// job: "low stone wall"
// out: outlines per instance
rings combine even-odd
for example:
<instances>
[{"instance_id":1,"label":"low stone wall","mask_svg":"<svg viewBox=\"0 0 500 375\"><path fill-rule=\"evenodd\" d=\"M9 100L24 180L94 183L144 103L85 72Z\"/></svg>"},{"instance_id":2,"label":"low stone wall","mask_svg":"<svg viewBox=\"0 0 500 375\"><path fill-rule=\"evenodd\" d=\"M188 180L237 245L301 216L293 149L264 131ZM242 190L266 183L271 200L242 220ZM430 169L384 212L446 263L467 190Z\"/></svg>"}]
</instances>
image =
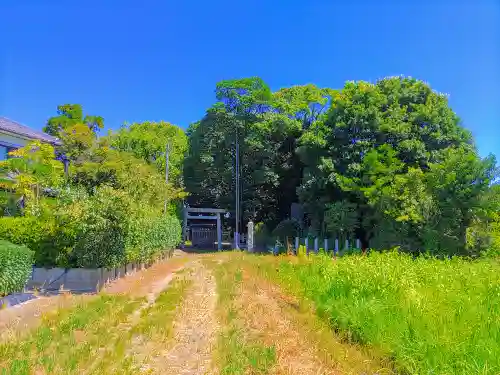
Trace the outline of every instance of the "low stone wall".
<instances>
[{"instance_id":1,"label":"low stone wall","mask_svg":"<svg viewBox=\"0 0 500 375\"><path fill-rule=\"evenodd\" d=\"M145 268L151 266L154 262L148 263L132 263L119 267L110 269L102 268L91 269L83 268L73 268L69 269L59 268L42 268L34 267L31 278L27 282L25 289L30 290L34 289L48 291L64 290L83 293L88 292L97 292L101 290L104 285L111 281ZM171 257L173 251L167 251L157 261Z\"/></svg>"}]
</instances>

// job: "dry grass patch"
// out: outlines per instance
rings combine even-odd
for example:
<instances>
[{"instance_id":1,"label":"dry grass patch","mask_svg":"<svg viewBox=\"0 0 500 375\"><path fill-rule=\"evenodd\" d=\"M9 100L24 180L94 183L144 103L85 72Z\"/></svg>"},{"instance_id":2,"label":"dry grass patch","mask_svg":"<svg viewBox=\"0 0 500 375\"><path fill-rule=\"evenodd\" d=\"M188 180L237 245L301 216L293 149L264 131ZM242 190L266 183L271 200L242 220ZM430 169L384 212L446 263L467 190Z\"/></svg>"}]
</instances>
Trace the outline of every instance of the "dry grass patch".
<instances>
[{"instance_id":1,"label":"dry grass patch","mask_svg":"<svg viewBox=\"0 0 500 375\"><path fill-rule=\"evenodd\" d=\"M239 311L241 322L248 337L261 342L266 346L274 346L276 353L276 365L269 374L299 374L303 375L334 374L338 373L336 364L319 355L316 344L310 340L308 336L304 334L291 313L278 303L278 297L265 283L249 276L248 272L243 272L243 288L242 293L236 304ZM295 305L293 299L290 304Z\"/></svg>"},{"instance_id":2,"label":"dry grass patch","mask_svg":"<svg viewBox=\"0 0 500 375\"><path fill-rule=\"evenodd\" d=\"M104 353L116 341L119 334L118 324L126 321L129 315L140 306L142 300L131 300L121 296L111 296L101 295L91 300L82 302L70 309L61 309L56 313L44 317L39 327L25 337L5 343L0 345L0 373L11 374L22 374L45 373L50 374L91 373L87 370L93 368L93 363L105 357Z\"/></svg>"},{"instance_id":3,"label":"dry grass patch","mask_svg":"<svg viewBox=\"0 0 500 375\"><path fill-rule=\"evenodd\" d=\"M222 253L220 257L205 260L206 264L214 268L217 282L218 299L217 310L218 319L221 329L214 354L214 358L217 368L217 373L224 375L241 374L268 374L276 361L276 355L274 346L267 347L257 340L253 340L245 335L244 328L240 320L236 300L241 292L242 275L240 270L236 268L234 263L226 261L231 256Z\"/></svg>"},{"instance_id":4,"label":"dry grass patch","mask_svg":"<svg viewBox=\"0 0 500 375\"><path fill-rule=\"evenodd\" d=\"M148 295L156 284L162 282L167 275L174 273L184 266L188 259L183 257L170 258L165 261L153 264L150 268L139 270L133 273L111 283L103 289L103 292L109 294L125 294L131 297L143 297Z\"/></svg>"},{"instance_id":5,"label":"dry grass patch","mask_svg":"<svg viewBox=\"0 0 500 375\"><path fill-rule=\"evenodd\" d=\"M173 324L174 334L173 342L176 344L163 356L166 363L161 374L208 374L211 370L212 353L215 342L215 334L218 329L215 313L215 308L217 299L215 279L209 270L197 261L191 275L192 285L177 314Z\"/></svg>"},{"instance_id":6,"label":"dry grass patch","mask_svg":"<svg viewBox=\"0 0 500 375\"><path fill-rule=\"evenodd\" d=\"M274 374L386 374L391 372L377 354L370 349L345 342L334 333L329 326L316 315L312 302L300 297L300 293L292 293L293 288L283 289L276 268L275 268L284 257L256 256L233 252L224 256L224 261L240 271L241 277L239 296L236 300L235 309L238 313L238 319L245 333L245 340L256 340L264 346L274 346L276 353L276 365L268 372ZM297 257L286 257L292 262L298 262ZM288 279L283 286L287 286Z\"/></svg>"},{"instance_id":7,"label":"dry grass patch","mask_svg":"<svg viewBox=\"0 0 500 375\"><path fill-rule=\"evenodd\" d=\"M97 298L97 295L88 294L76 295L69 293L38 298L13 308L4 309L0 309L0 342L4 342L19 339L40 325L44 316L50 317L57 314L58 310L63 309L67 309L91 300ZM158 294L165 286L165 280L167 276L181 269L188 259L184 257L176 257L154 264L149 269L139 270L123 278L114 281L105 287L101 293L117 295L126 295L130 297L137 298L145 297L152 294Z\"/></svg>"},{"instance_id":8,"label":"dry grass patch","mask_svg":"<svg viewBox=\"0 0 500 375\"><path fill-rule=\"evenodd\" d=\"M0 310L0 342L18 339L40 325L43 316L56 314L58 309L66 309L70 307L89 300L95 296L88 295L74 295L66 293L65 294L47 297L40 297L18 306L11 308Z\"/></svg>"},{"instance_id":9,"label":"dry grass patch","mask_svg":"<svg viewBox=\"0 0 500 375\"><path fill-rule=\"evenodd\" d=\"M181 267L184 261L179 259L171 262L159 263L146 270L140 271L116 282L98 295L84 296L77 303L74 296L59 296L46 300L53 301L46 306L52 309L37 320L38 327L22 336L18 335L11 337L4 344L0 344L0 374L118 374L122 375L139 373L143 370L141 358L136 358L130 355L129 350L134 337L148 329L155 332L155 338L171 329L172 321L168 316L167 311L176 311L185 283L180 282L181 286L160 294L172 278L172 272ZM60 298L67 302L67 307L63 308L55 303ZM28 304L19 309L24 314L29 311Z\"/></svg>"}]
</instances>

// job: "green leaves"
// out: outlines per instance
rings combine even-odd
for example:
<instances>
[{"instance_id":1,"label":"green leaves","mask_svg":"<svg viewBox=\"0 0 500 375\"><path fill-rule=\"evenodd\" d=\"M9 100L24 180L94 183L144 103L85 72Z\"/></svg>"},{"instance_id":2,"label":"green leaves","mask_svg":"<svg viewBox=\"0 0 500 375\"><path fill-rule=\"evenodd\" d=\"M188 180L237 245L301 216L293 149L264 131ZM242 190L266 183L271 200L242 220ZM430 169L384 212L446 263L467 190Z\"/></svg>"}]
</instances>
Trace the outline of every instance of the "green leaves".
<instances>
[{"instance_id":1,"label":"green leaves","mask_svg":"<svg viewBox=\"0 0 500 375\"><path fill-rule=\"evenodd\" d=\"M57 107L58 116L49 118L46 125L43 129L44 132L54 136L59 136L60 132L66 130L72 126L80 123L85 125L94 133L95 133L104 127L104 119L100 116L96 116L86 115L84 118L81 104L64 104Z\"/></svg>"},{"instance_id":2,"label":"green leaves","mask_svg":"<svg viewBox=\"0 0 500 375\"><path fill-rule=\"evenodd\" d=\"M489 159L481 160L473 146L470 133L459 125L459 119L448 105L446 96L435 92L425 83L412 78L390 77L371 84L363 81L346 83L343 89L331 95L331 106L322 118L303 133L298 153L305 166L299 195L313 221L322 221L325 204L347 201L357 205L358 215L364 219L359 232L371 246L400 246L404 249L415 252L428 250L438 253L455 254L465 252L465 234L481 197L494 177L494 161Z\"/></svg>"},{"instance_id":3,"label":"green leaves","mask_svg":"<svg viewBox=\"0 0 500 375\"><path fill-rule=\"evenodd\" d=\"M273 231L272 235L281 239L285 239L286 237L293 238L300 235L302 230L300 222L294 219L285 219L279 223Z\"/></svg>"},{"instance_id":4,"label":"green leaves","mask_svg":"<svg viewBox=\"0 0 500 375\"><path fill-rule=\"evenodd\" d=\"M180 221L176 216L163 214L149 206L141 206L139 200L131 197L126 191L114 189L108 186L100 186L93 195L75 194L67 199L66 206L61 208L61 215L65 216L65 226L70 228L75 235L75 240L69 258L72 264L81 267L112 267L122 265L126 262L137 262L150 260L161 251L171 249L180 243L181 232Z\"/></svg>"},{"instance_id":5,"label":"green leaves","mask_svg":"<svg viewBox=\"0 0 500 375\"><path fill-rule=\"evenodd\" d=\"M271 92L269 87L265 84L263 80L258 77L247 78L221 81L216 86L216 98L223 103L227 111L231 113L244 114L257 112L261 112L271 99Z\"/></svg>"},{"instance_id":6,"label":"green leaves","mask_svg":"<svg viewBox=\"0 0 500 375\"><path fill-rule=\"evenodd\" d=\"M300 86L293 86L289 88L283 88L273 94L273 106L279 111L298 119L302 124L302 129L307 129L324 114L328 107L328 104L335 91L330 89L322 89L312 84Z\"/></svg>"},{"instance_id":7,"label":"green leaves","mask_svg":"<svg viewBox=\"0 0 500 375\"><path fill-rule=\"evenodd\" d=\"M291 203L297 201L296 188L299 183L302 171L302 166L296 153L297 141L302 132L302 118L293 113L309 106L305 94L296 96L292 93L284 93L282 97L271 94L266 84L258 78L224 81L217 84L216 96L219 101L210 107L202 120L190 126L187 132L189 136L189 149L184 166L184 173L186 188L190 194L189 203L194 206L214 206L234 210L235 192L235 156L236 134L239 140L242 208L244 220L264 221L272 228L288 215ZM295 91L302 92L299 86Z\"/></svg>"},{"instance_id":8,"label":"green leaves","mask_svg":"<svg viewBox=\"0 0 500 375\"><path fill-rule=\"evenodd\" d=\"M341 236L342 239L345 236L350 237L359 226L359 220L356 205L347 201L339 201L337 202L331 203L326 206L324 221L326 226L327 231L329 234Z\"/></svg>"},{"instance_id":9,"label":"green leaves","mask_svg":"<svg viewBox=\"0 0 500 375\"><path fill-rule=\"evenodd\" d=\"M15 151L15 157L2 164L5 169L16 172L15 183L16 192L27 197L28 208L37 206L38 210L24 210L32 216L1 219L0 238L6 238L18 244L28 244L35 252L35 262L41 266L85 267L118 266L129 260L148 260L159 251L174 246L179 242L180 232L179 220L174 216L165 216L164 206L169 214L176 214L180 199L186 196L182 189L181 167L187 144L187 137L179 127L163 122L134 124L124 127L117 133L97 139L95 133L103 124L102 118L97 116L82 117L81 105L66 105L59 107L59 116L49 120L48 125L62 139L62 144L58 149L59 155L72 161L68 175L64 179L62 162L55 160L54 147L44 144L34 143ZM165 147L167 143L171 146L169 157L169 184L165 180ZM43 189L49 189L54 198L45 197Z\"/></svg>"},{"instance_id":10,"label":"green leaves","mask_svg":"<svg viewBox=\"0 0 500 375\"><path fill-rule=\"evenodd\" d=\"M18 149L10 153L12 157L0 163L0 168L5 170L10 173L13 177L14 182L13 187L16 193L25 198L25 206L27 214L39 214L41 207L40 199L45 189L54 189L60 187L63 181L63 165L58 161L54 160L55 155L53 146L38 141L34 141L29 143L24 147Z\"/></svg>"},{"instance_id":11,"label":"green leaves","mask_svg":"<svg viewBox=\"0 0 500 375\"><path fill-rule=\"evenodd\" d=\"M123 126L118 132L109 135L109 140L110 146L117 150L128 152L147 163L153 165L163 176L165 172L165 154L167 145L169 145L169 181L179 187L182 182L182 175L181 170L188 144L187 137L182 129L167 122L159 121L161 122L151 122L135 123Z\"/></svg>"},{"instance_id":12,"label":"green leaves","mask_svg":"<svg viewBox=\"0 0 500 375\"><path fill-rule=\"evenodd\" d=\"M171 215L155 216L145 213L143 215L134 217L130 220L126 242L127 261L145 261L149 260L162 251L172 249L178 245L181 241L181 227L180 222L177 217Z\"/></svg>"},{"instance_id":13,"label":"green leaves","mask_svg":"<svg viewBox=\"0 0 500 375\"><path fill-rule=\"evenodd\" d=\"M31 274L33 257L33 252L24 246L15 245L5 240L0 240L0 297L15 292L21 291Z\"/></svg>"}]
</instances>

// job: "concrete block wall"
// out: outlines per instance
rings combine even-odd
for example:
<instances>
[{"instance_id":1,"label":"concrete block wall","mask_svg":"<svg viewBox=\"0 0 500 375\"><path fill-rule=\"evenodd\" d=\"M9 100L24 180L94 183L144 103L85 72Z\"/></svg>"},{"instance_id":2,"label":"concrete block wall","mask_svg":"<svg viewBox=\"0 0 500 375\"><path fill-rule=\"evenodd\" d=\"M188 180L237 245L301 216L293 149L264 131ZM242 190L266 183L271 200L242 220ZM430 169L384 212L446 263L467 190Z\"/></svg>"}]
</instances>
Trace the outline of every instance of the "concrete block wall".
<instances>
[{"instance_id":1,"label":"concrete block wall","mask_svg":"<svg viewBox=\"0 0 500 375\"><path fill-rule=\"evenodd\" d=\"M102 268L91 269L81 268L73 268L69 269L59 268L33 268L32 277L27 281L26 289L34 289L50 291L56 291L62 289L76 292L87 293L98 292L102 287L111 281L147 268L156 262L149 262L147 263L130 263L120 267L110 269ZM156 260L161 261L172 256L173 251L168 251Z\"/></svg>"}]
</instances>

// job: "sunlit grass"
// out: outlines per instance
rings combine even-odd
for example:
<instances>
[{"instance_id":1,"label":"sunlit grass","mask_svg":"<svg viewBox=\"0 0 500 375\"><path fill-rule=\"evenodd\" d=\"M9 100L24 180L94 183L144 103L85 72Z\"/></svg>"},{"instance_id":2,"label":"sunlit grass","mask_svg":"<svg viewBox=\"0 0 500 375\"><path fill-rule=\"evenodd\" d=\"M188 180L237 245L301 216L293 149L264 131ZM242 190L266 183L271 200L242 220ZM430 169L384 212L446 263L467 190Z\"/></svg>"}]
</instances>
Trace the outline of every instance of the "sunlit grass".
<instances>
[{"instance_id":1,"label":"sunlit grass","mask_svg":"<svg viewBox=\"0 0 500 375\"><path fill-rule=\"evenodd\" d=\"M496 262L481 260L473 262L461 259L442 260L423 258L413 259L409 256L395 253L373 253L368 256L347 256L334 260L325 256L312 256L308 258L276 258L271 261L260 261L256 256L254 261L271 277L292 290L298 290L315 304L318 314L347 342L354 342L375 348L392 361L397 371L412 374L500 374L500 265Z\"/></svg>"},{"instance_id":2,"label":"sunlit grass","mask_svg":"<svg viewBox=\"0 0 500 375\"><path fill-rule=\"evenodd\" d=\"M276 355L275 348L262 345L257 341L253 341L249 342L244 336L243 331L243 324L239 320L239 314L235 306L235 299L239 295L242 281L242 273L235 263L230 262L219 264L215 267L215 275L217 283L218 301L218 306L217 308L223 328L218 339L216 353L216 366L221 374L225 375L242 374L267 374L276 363Z\"/></svg>"},{"instance_id":3,"label":"sunlit grass","mask_svg":"<svg viewBox=\"0 0 500 375\"><path fill-rule=\"evenodd\" d=\"M126 321L127 317L141 304L142 300L132 300L122 296L113 296L101 295L89 302L83 303L71 309L61 309L58 313L46 318L38 328L25 337L12 341L0 344L0 374L29 374L36 373L57 374L80 373L94 362L99 350L106 347L116 340L116 334L118 325Z\"/></svg>"},{"instance_id":4,"label":"sunlit grass","mask_svg":"<svg viewBox=\"0 0 500 375\"><path fill-rule=\"evenodd\" d=\"M140 323L133 328L132 332L135 336L139 334L144 335L149 339L160 342L164 342L173 337L173 330L172 323L182 304L187 290L192 283L192 280L180 277L176 277L168 289L161 293L154 304L142 311L141 316Z\"/></svg>"},{"instance_id":5,"label":"sunlit grass","mask_svg":"<svg viewBox=\"0 0 500 375\"><path fill-rule=\"evenodd\" d=\"M109 295L103 294L69 309L62 309L46 318L38 328L22 337L0 344L0 375L12 374L20 375L29 374L136 374L145 359L143 356L134 357L134 338L143 336L150 347L159 346L163 348L173 334L172 326L175 315L189 285L189 281L182 278L175 278L167 289L161 293L153 304L141 310L141 305L145 304L145 298L135 299L121 295Z\"/></svg>"},{"instance_id":6,"label":"sunlit grass","mask_svg":"<svg viewBox=\"0 0 500 375\"><path fill-rule=\"evenodd\" d=\"M167 288L158 297L153 304L141 310L139 316L131 319L127 327L122 327L117 340L106 347L106 352L101 361L96 363L92 373L97 375L106 374L137 374L143 365L149 366L149 360L151 355L165 349L169 346L169 342L173 337L173 322L191 281L177 276Z\"/></svg>"}]
</instances>

